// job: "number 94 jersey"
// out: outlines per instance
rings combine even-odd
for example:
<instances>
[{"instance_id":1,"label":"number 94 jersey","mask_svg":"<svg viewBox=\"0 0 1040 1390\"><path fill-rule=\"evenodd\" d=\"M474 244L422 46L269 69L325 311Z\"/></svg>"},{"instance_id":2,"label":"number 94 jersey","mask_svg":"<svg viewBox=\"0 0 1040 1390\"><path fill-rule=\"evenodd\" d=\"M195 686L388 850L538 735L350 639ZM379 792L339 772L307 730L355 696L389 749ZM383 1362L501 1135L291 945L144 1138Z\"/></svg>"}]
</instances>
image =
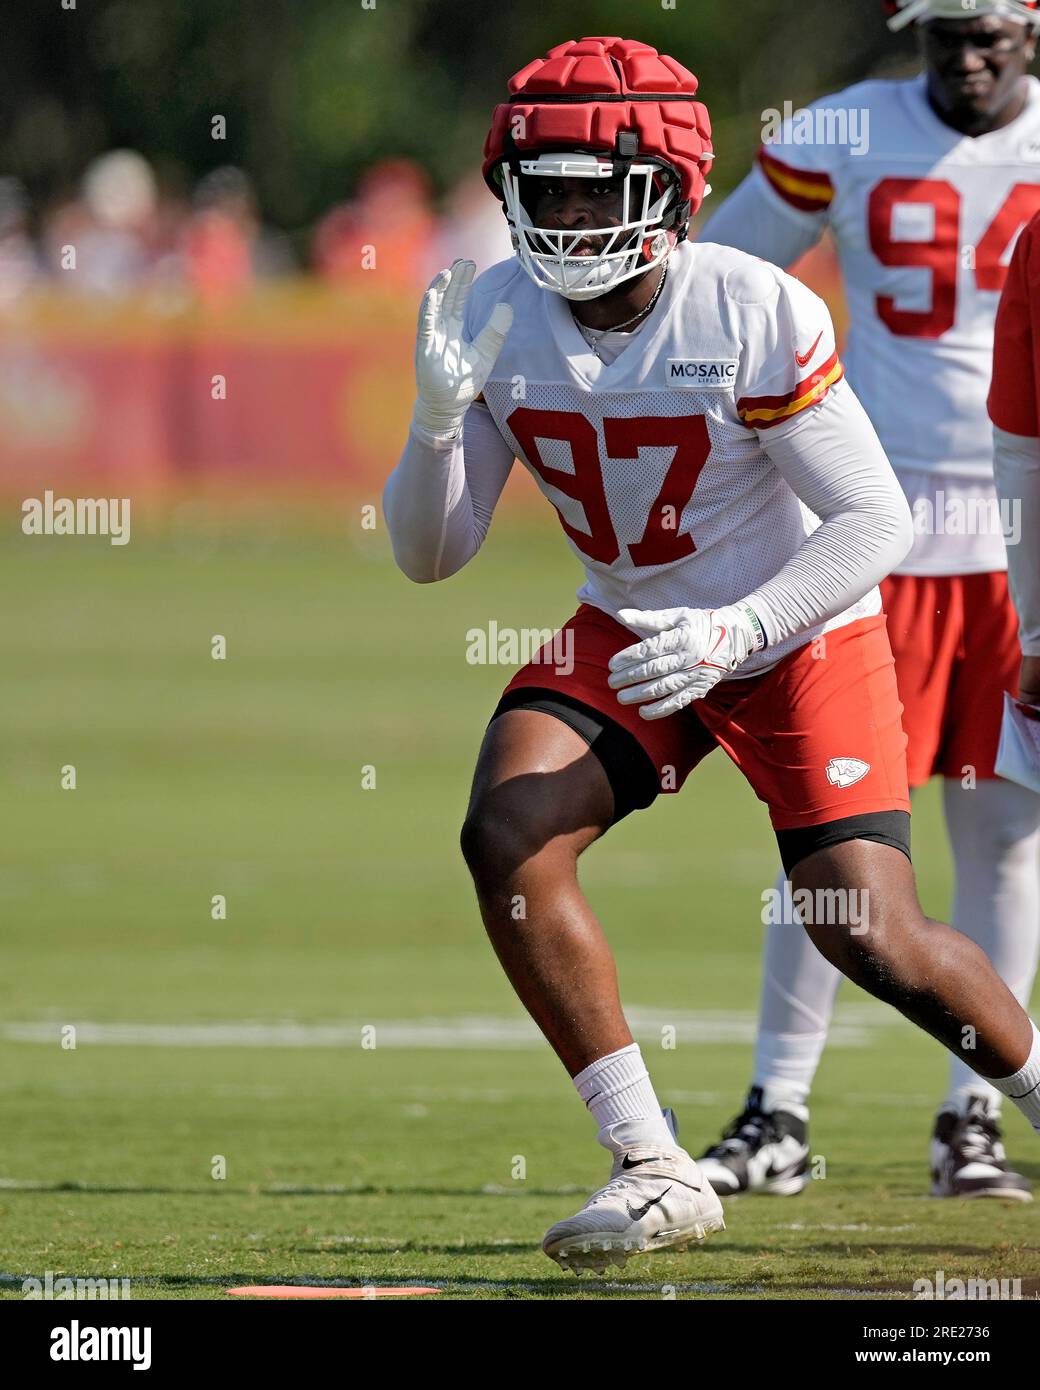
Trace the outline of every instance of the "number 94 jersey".
<instances>
[{"instance_id":1,"label":"number 94 jersey","mask_svg":"<svg viewBox=\"0 0 1040 1390\"><path fill-rule=\"evenodd\" d=\"M717 607L738 600L775 576L820 523L775 468L766 451L771 437L811 425L807 417L833 389L846 390L827 306L801 283L773 266L729 247L684 242L670 255L664 291L642 328L609 365L596 356L580 332L566 299L535 286L517 262L502 262L477 279L466 305L465 333L470 338L483 326L496 301L510 302L515 320L482 394L502 436L553 506L587 577L578 597L616 618L620 608ZM822 631L879 609L876 589L857 605L824 624L771 647L741 668L744 675L766 667Z\"/></svg>"},{"instance_id":2,"label":"number 94 jersey","mask_svg":"<svg viewBox=\"0 0 1040 1390\"><path fill-rule=\"evenodd\" d=\"M829 223L837 244L852 321L845 356L850 381L871 418L897 474L923 473L984 480L992 478L992 441L985 407L992 366L994 317L1016 236L1040 207L1040 81L1026 77L1027 102L1019 116L1005 127L972 139L945 124L930 107L923 76L907 81L866 81L790 115L760 151L756 176L769 186L778 218L807 229Z\"/></svg>"}]
</instances>

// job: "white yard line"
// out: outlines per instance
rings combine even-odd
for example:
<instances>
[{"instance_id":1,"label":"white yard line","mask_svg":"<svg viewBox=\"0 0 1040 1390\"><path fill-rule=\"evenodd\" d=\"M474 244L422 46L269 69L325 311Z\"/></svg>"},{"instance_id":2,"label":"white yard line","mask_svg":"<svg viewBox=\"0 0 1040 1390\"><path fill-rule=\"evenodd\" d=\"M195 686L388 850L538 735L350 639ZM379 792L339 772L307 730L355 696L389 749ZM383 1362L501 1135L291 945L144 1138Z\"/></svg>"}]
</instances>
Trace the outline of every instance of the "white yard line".
<instances>
[{"instance_id":1,"label":"white yard line","mask_svg":"<svg viewBox=\"0 0 1040 1390\"><path fill-rule=\"evenodd\" d=\"M56 1021L12 1021L0 1025L0 1035L5 1041L59 1046L65 1026L75 1025L77 1046L234 1047L282 1049L303 1048L360 1048L366 1028L377 1049L508 1050L540 1050L546 1047L543 1037L528 1019L496 1016L464 1015L407 1019L370 1019L303 1023L290 1020L254 1021L203 1021L176 1023L85 1021L72 1017ZM635 1037L642 1043L661 1044L665 1029L674 1029L674 1042L708 1045L754 1042L757 1016L750 1010L681 1011L630 1006L625 1013ZM898 1015L879 1006L853 1005L837 1012L828 1044L835 1048L864 1048L874 1043L878 1031L903 1024ZM714 1092L695 1093L707 1103Z\"/></svg>"}]
</instances>

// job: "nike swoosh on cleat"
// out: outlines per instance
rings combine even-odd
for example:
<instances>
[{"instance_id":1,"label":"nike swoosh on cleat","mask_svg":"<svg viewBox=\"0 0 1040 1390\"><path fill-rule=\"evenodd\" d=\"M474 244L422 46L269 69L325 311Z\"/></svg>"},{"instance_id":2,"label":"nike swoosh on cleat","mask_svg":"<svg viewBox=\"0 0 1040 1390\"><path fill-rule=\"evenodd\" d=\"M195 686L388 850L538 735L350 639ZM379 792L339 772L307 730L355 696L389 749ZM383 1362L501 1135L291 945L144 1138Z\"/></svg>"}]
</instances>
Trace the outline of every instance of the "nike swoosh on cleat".
<instances>
[{"instance_id":1,"label":"nike swoosh on cleat","mask_svg":"<svg viewBox=\"0 0 1040 1390\"><path fill-rule=\"evenodd\" d=\"M671 1190L669 1185L658 1197L650 1199L641 1209L634 1209L630 1203L626 1203L630 1217L634 1220L642 1219L653 1207L663 1201L664 1196Z\"/></svg>"},{"instance_id":2,"label":"nike swoosh on cleat","mask_svg":"<svg viewBox=\"0 0 1040 1390\"><path fill-rule=\"evenodd\" d=\"M627 1154L623 1157L622 1167L625 1169L631 1169L646 1163L661 1160L664 1155L653 1155L641 1160L630 1161Z\"/></svg>"},{"instance_id":3,"label":"nike swoosh on cleat","mask_svg":"<svg viewBox=\"0 0 1040 1390\"><path fill-rule=\"evenodd\" d=\"M703 1189L699 1186L685 1182L679 1179L676 1179L677 1182L691 1190L699 1193Z\"/></svg>"}]
</instances>

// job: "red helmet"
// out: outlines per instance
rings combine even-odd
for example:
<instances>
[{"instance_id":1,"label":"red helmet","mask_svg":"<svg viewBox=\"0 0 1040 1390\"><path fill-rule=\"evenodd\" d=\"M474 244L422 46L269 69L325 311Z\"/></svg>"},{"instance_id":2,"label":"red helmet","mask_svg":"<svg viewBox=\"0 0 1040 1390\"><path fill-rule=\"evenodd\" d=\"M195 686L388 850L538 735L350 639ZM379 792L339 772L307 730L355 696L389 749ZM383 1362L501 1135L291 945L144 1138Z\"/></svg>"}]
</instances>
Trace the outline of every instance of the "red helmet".
<instances>
[{"instance_id":1,"label":"red helmet","mask_svg":"<svg viewBox=\"0 0 1040 1390\"><path fill-rule=\"evenodd\" d=\"M560 44L516 73L509 82L510 99L495 108L484 150L483 175L493 193L503 202L520 259L537 283L573 298L594 297L663 260L686 234L687 224L709 190L705 179L713 161L710 121L704 104L696 99L698 79L677 61L638 41L612 37L592 37ZM521 177L624 178L624 221L622 227L553 233L533 226L521 196ZM598 234L608 242L597 256L568 255L578 240ZM643 178L641 199L632 178Z\"/></svg>"},{"instance_id":2,"label":"red helmet","mask_svg":"<svg viewBox=\"0 0 1040 1390\"><path fill-rule=\"evenodd\" d=\"M959 0L882 0L884 12L889 18L889 28L899 30L921 20L940 18L967 20L986 14L995 14L1003 17L1020 19L1040 28L1040 0L976 0L968 7Z\"/></svg>"}]
</instances>

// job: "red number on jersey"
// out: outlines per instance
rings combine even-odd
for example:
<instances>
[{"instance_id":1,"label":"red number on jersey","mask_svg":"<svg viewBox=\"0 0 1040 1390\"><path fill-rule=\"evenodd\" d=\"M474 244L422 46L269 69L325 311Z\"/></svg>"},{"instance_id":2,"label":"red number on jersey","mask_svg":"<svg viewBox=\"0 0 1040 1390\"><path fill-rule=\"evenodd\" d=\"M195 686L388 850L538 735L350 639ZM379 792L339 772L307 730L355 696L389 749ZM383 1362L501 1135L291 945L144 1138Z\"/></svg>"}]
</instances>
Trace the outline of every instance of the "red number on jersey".
<instances>
[{"instance_id":1,"label":"red number on jersey","mask_svg":"<svg viewBox=\"0 0 1040 1390\"><path fill-rule=\"evenodd\" d=\"M955 321L957 281L960 265L959 227L961 199L956 189L946 181L892 178L882 180L873 190L868 201L868 226L871 249L883 265L924 267L932 272L932 307L928 310L901 310L896 307L894 297L879 295L875 301L879 318L898 336L937 338L953 327ZM1040 184L1016 184L975 248L975 282L980 291L1000 292L1008 272L1003 258L1017 232L1040 208ZM928 241L894 240L892 234L893 210L896 204L930 205L934 213L933 235Z\"/></svg>"},{"instance_id":2,"label":"red number on jersey","mask_svg":"<svg viewBox=\"0 0 1040 1390\"><path fill-rule=\"evenodd\" d=\"M678 521L691 496L712 448L704 416L604 419L604 436L608 455L615 459L637 459L639 446L675 446L675 454L663 481L661 489L651 508L643 538L628 547L632 562L638 566L665 564L691 554L697 549L691 535L678 533Z\"/></svg>"},{"instance_id":3,"label":"red number on jersey","mask_svg":"<svg viewBox=\"0 0 1040 1390\"><path fill-rule=\"evenodd\" d=\"M609 565L619 558L620 548L609 514L598 451L597 433L591 423L578 412L537 410L520 406L506 420L529 463L547 484L581 503L588 523L588 531L578 530L557 510L563 528L583 555ZM633 564L640 566L665 564L693 553L696 548L692 536L678 533L677 521L688 504L712 448L704 416L646 417L604 419L604 440L610 459L637 460L639 447L675 447L675 453L650 512L642 539L628 547ZM574 473L545 464L536 440L558 440L570 444Z\"/></svg>"},{"instance_id":4,"label":"red number on jersey","mask_svg":"<svg viewBox=\"0 0 1040 1390\"><path fill-rule=\"evenodd\" d=\"M561 526L579 549L590 558L609 565L618 559L620 551L609 513L602 478L595 427L578 412L537 410L521 406L509 416L507 421L526 458L546 483L582 504L588 524L588 532L582 532L571 525L557 506ZM541 458L537 438L569 443L574 469L573 473L546 464Z\"/></svg>"},{"instance_id":5,"label":"red number on jersey","mask_svg":"<svg viewBox=\"0 0 1040 1390\"><path fill-rule=\"evenodd\" d=\"M871 249L883 265L897 267L923 267L932 271L932 307L928 310L898 310L893 296L878 295L876 301L877 313L892 333L901 336L939 338L955 324L960 196L955 188L945 181L888 178L880 182L871 193L868 205L868 223ZM896 204L919 204L934 209L934 233L929 241L894 240L892 236L893 211Z\"/></svg>"},{"instance_id":6,"label":"red number on jersey","mask_svg":"<svg viewBox=\"0 0 1040 1390\"><path fill-rule=\"evenodd\" d=\"M1019 184L1014 186L1008 198L979 242L976 249L976 281L979 289L998 292L1003 289L1007 276L1008 266L1003 259L1015 235L1040 209L1040 184Z\"/></svg>"}]
</instances>

